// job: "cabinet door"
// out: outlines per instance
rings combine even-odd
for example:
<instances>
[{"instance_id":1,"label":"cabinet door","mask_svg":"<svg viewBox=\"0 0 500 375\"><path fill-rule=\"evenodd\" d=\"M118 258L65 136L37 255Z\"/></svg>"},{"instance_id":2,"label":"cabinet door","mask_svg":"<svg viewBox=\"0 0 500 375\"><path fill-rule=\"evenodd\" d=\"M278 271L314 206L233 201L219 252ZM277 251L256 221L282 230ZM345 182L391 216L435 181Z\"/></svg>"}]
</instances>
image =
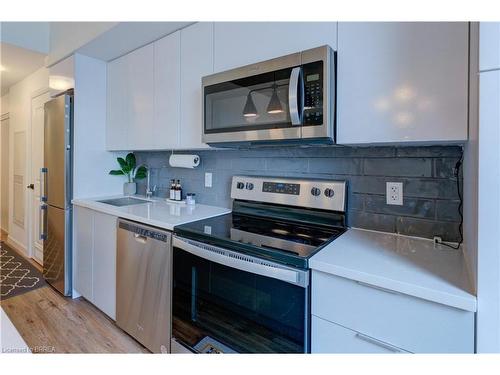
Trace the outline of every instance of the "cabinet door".
<instances>
[{"instance_id":1,"label":"cabinet door","mask_svg":"<svg viewBox=\"0 0 500 375\"><path fill-rule=\"evenodd\" d=\"M463 22L417 23L384 23L374 22L342 23L338 26L337 141L342 144L460 141L467 140L468 76L468 24Z\"/></svg>"},{"instance_id":2,"label":"cabinet door","mask_svg":"<svg viewBox=\"0 0 500 375\"><path fill-rule=\"evenodd\" d=\"M180 109L180 30L163 38L154 43L154 127L153 148L158 149L170 149L178 147L179 143Z\"/></svg>"},{"instance_id":3,"label":"cabinet door","mask_svg":"<svg viewBox=\"0 0 500 375\"><path fill-rule=\"evenodd\" d=\"M127 61L125 57L122 57L107 64L107 112L106 135L106 146L107 150L128 150L128 138L127 134L129 125L128 106L129 83L127 79Z\"/></svg>"},{"instance_id":4,"label":"cabinet door","mask_svg":"<svg viewBox=\"0 0 500 375\"><path fill-rule=\"evenodd\" d=\"M181 116L180 139L180 148L191 149L204 148L209 147L202 142L202 101L201 80L203 76L213 73L213 23L208 23L200 22L181 30Z\"/></svg>"},{"instance_id":5,"label":"cabinet door","mask_svg":"<svg viewBox=\"0 0 500 375\"><path fill-rule=\"evenodd\" d=\"M93 261L92 257L93 249L93 211L85 208L75 206L73 211L74 219L74 261L74 289L89 301L93 302L93 286L92 282L93 274Z\"/></svg>"},{"instance_id":6,"label":"cabinet door","mask_svg":"<svg viewBox=\"0 0 500 375\"><path fill-rule=\"evenodd\" d=\"M480 68L481 71L495 69L500 69L500 22L480 22L480 54L479 58Z\"/></svg>"},{"instance_id":7,"label":"cabinet door","mask_svg":"<svg viewBox=\"0 0 500 375\"><path fill-rule=\"evenodd\" d=\"M116 291L116 233L117 217L97 212L94 213L93 260L92 264L93 274L93 303L101 310L113 319L115 319Z\"/></svg>"},{"instance_id":8,"label":"cabinet door","mask_svg":"<svg viewBox=\"0 0 500 375\"><path fill-rule=\"evenodd\" d=\"M307 49L329 44L335 50L337 45L337 22L216 22L215 27L215 62L214 67L216 72L266 60Z\"/></svg>"},{"instance_id":9,"label":"cabinet door","mask_svg":"<svg viewBox=\"0 0 500 375\"><path fill-rule=\"evenodd\" d=\"M395 346L354 331L336 324L320 318L313 315L311 324L312 328L311 337L311 348L312 353L393 353L410 353Z\"/></svg>"},{"instance_id":10,"label":"cabinet door","mask_svg":"<svg viewBox=\"0 0 500 375\"><path fill-rule=\"evenodd\" d=\"M126 59L127 74L122 78L128 82L128 90L127 95L129 123L128 134L128 148L132 150L145 150L152 149L154 145L154 58L154 45L150 44L132 52L122 58Z\"/></svg>"}]
</instances>

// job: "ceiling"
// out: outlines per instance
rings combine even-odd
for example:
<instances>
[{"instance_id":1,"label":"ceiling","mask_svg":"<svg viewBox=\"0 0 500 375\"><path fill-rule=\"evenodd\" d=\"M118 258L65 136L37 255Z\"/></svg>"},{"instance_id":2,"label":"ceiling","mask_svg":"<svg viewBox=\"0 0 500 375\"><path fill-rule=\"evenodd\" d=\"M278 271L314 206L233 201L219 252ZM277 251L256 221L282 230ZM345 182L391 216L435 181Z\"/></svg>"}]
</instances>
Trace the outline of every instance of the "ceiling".
<instances>
[{"instance_id":1,"label":"ceiling","mask_svg":"<svg viewBox=\"0 0 500 375\"><path fill-rule=\"evenodd\" d=\"M45 54L19 47L6 43L0 43L0 94L1 96L5 95L10 87L38 69L45 66Z\"/></svg>"},{"instance_id":2,"label":"ceiling","mask_svg":"<svg viewBox=\"0 0 500 375\"><path fill-rule=\"evenodd\" d=\"M98 27L97 23L47 23L31 23L15 22L11 23L1 22L0 26L2 37L0 41L0 95L5 95L10 87L43 66L50 66L75 52L102 60L109 61L125 54L139 47L192 24L192 22L126 22L108 23L107 28ZM47 38L47 47L43 42Z\"/></svg>"},{"instance_id":3,"label":"ceiling","mask_svg":"<svg viewBox=\"0 0 500 375\"><path fill-rule=\"evenodd\" d=\"M105 61L113 60L134 50L141 46L143 46L194 23L192 22L119 22L119 23L77 50L81 54L99 59ZM49 65L51 60L49 55Z\"/></svg>"}]
</instances>

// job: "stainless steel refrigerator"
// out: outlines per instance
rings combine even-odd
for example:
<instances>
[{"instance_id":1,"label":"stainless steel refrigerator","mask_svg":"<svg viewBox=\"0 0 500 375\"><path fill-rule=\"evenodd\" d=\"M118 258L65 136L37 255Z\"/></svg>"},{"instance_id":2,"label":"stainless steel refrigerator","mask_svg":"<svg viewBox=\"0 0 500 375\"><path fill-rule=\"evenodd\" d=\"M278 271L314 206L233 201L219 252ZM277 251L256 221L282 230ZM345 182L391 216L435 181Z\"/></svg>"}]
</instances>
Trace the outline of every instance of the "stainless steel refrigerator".
<instances>
[{"instance_id":1,"label":"stainless steel refrigerator","mask_svg":"<svg viewBox=\"0 0 500 375\"><path fill-rule=\"evenodd\" d=\"M44 134L44 166L41 170L41 182L40 235L43 242L43 275L46 281L62 294L69 296L72 292L72 210L72 154L73 132L73 97L72 92L67 92L56 97L45 104Z\"/></svg>"}]
</instances>

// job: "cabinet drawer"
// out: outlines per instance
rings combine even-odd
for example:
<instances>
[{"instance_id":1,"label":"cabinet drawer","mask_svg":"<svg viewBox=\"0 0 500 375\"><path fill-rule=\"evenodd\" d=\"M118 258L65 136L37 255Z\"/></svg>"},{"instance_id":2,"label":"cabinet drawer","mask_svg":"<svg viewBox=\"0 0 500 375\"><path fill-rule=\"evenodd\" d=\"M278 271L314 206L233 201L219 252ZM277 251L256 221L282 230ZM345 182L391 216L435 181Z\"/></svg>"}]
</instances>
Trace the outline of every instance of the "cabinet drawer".
<instances>
[{"instance_id":1,"label":"cabinet drawer","mask_svg":"<svg viewBox=\"0 0 500 375\"><path fill-rule=\"evenodd\" d=\"M312 315L312 332L311 336L312 346L312 353L409 353L397 347L346 328Z\"/></svg>"},{"instance_id":2,"label":"cabinet drawer","mask_svg":"<svg viewBox=\"0 0 500 375\"><path fill-rule=\"evenodd\" d=\"M473 313L391 291L386 290L340 277L327 274L317 271L313 271L312 280L312 314L322 318L379 340L415 353L453 353L457 352L472 353L474 349L474 317Z\"/></svg>"}]
</instances>

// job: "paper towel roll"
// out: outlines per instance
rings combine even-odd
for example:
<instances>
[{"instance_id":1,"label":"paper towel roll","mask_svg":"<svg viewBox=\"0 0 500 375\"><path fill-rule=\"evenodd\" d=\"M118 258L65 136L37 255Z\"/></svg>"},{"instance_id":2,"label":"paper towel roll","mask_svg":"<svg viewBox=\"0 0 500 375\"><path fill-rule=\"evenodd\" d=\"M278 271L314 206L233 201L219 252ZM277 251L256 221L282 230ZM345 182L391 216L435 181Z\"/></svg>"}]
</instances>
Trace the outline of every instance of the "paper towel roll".
<instances>
[{"instance_id":1,"label":"paper towel roll","mask_svg":"<svg viewBox=\"0 0 500 375\"><path fill-rule=\"evenodd\" d=\"M197 167L200 163L200 157L197 155L176 155L172 154L169 159L169 162L170 166L174 167L187 168L193 168Z\"/></svg>"}]
</instances>

